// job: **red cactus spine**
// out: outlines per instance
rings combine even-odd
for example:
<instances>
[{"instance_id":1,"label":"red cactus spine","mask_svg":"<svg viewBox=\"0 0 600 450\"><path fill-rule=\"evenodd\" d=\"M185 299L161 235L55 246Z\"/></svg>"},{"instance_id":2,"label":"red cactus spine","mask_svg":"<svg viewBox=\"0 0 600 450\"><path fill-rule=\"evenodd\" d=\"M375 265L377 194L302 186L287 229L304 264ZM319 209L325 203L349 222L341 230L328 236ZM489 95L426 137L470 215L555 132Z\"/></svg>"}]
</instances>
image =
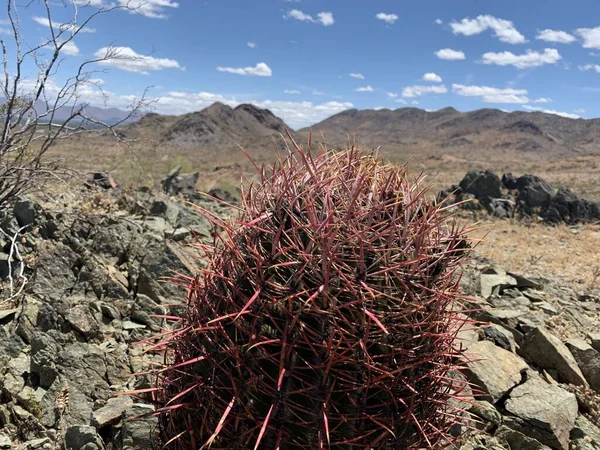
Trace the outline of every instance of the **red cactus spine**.
<instances>
[{"instance_id":1,"label":"red cactus spine","mask_svg":"<svg viewBox=\"0 0 600 450\"><path fill-rule=\"evenodd\" d=\"M200 250L210 253L208 267L199 277L184 281L188 288L187 309L177 328L155 347L165 351L165 366L157 370L155 397L158 408L162 446L171 449L378 449L443 448L451 444L450 429L462 416L456 405L465 383L455 375L459 354L454 341L457 333L459 299L456 272L466 252L465 230L447 224L445 208L430 199L421 179L410 182L404 169L384 164L374 156L355 149L313 155L296 148L288 157L261 174L261 181L244 192L239 219L227 223L204 211L223 231L212 246L197 244Z\"/></svg>"}]
</instances>

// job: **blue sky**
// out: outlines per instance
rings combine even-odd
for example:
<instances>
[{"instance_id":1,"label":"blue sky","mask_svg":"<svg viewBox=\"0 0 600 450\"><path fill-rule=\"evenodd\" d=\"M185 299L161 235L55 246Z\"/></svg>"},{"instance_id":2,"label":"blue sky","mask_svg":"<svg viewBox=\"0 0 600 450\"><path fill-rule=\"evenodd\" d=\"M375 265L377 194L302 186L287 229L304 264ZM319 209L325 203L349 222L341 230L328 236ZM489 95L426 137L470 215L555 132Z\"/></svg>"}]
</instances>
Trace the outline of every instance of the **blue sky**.
<instances>
[{"instance_id":1,"label":"blue sky","mask_svg":"<svg viewBox=\"0 0 600 450\"><path fill-rule=\"evenodd\" d=\"M464 111L487 107L509 110L548 110L572 117L600 117L600 2L596 0L546 0L542 2L518 0L295 0L147 0L135 14L117 10L95 19L89 26L96 31L77 35L56 77L59 82L82 62L100 54L109 44L118 47L121 55L133 55L135 60L120 58L94 67L104 72L93 75L108 97L108 106L122 107L151 85L150 96L157 98L156 112L174 114L199 110L217 101L233 105L247 101L270 109L296 128L309 125L348 108L396 108L414 106L430 110L451 106ZM39 43L49 30L38 4L19 11L22 33L30 44ZM54 5L52 18L57 22L70 22L72 9ZM114 0L90 0L94 5L81 10L79 23L89 12ZM0 14L0 31L7 40L5 17ZM100 96L85 92L83 96L98 105Z\"/></svg>"}]
</instances>

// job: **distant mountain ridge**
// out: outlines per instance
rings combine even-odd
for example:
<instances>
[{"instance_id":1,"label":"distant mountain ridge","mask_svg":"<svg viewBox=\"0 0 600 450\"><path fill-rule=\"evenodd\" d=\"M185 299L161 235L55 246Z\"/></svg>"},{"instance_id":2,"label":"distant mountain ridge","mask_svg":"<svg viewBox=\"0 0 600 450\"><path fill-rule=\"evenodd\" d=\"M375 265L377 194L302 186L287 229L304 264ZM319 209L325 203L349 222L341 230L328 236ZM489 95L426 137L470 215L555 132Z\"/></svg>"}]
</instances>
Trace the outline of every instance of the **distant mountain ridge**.
<instances>
[{"instance_id":1,"label":"distant mountain ridge","mask_svg":"<svg viewBox=\"0 0 600 450\"><path fill-rule=\"evenodd\" d=\"M600 119L572 119L541 112L506 112L496 109L482 109L469 112L460 112L450 107L431 112L416 108L365 110L350 109L334 115L315 125L297 131L300 136L305 139L312 133L313 138L323 135L328 145L337 147L345 145L356 136L361 144L369 146L381 146L385 149L404 148L423 146L447 149L451 148L462 149L468 148L507 149L523 152L560 153L600 153Z\"/></svg>"},{"instance_id":2,"label":"distant mountain ridge","mask_svg":"<svg viewBox=\"0 0 600 450\"><path fill-rule=\"evenodd\" d=\"M129 117L132 111L126 111L116 108L106 108L91 106L84 106L86 116L109 125L115 125L124 121L124 123L130 123L138 119L141 116ZM69 105L57 108L52 117L52 123L61 124L68 120L76 110L83 105ZM35 110L38 115L45 114L48 110L44 101L38 100L35 105ZM49 115L41 119L42 122L47 123L51 120ZM0 97L0 105L4 104L6 100L4 97ZM72 124L76 125L81 120L75 119Z\"/></svg>"},{"instance_id":3,"label":"distant mountain ridge","mask_svg":"<svg viewBox=\"0 0 600 450\"><path fill-rule=\"evenodd\" d=\"M543 154L548 156L600 154L600 119L572 119L541 112L506 112L491 108L465 112L449 107L434 111L411 108L368 110L350 109L334 115L313 126L294 131L268 109L262 109L250 104L243 104L233 107L220 103L216 103L199 111L176 116L148 113L135 122L120 126L121 133L127 138L151 141L175 153L200 155L208 162L218 151L223 158L227 155L239 156L238 144L254 154L261 154L270 160L274 149L284 147L281 135L285 136L288 130L297 142L306 143L310 137L315 144L324 143L331 147L345 147L350 140L368 147L380 147L388 155L405 155L420 152L431 156L467 154L475 152L485 158L486 152L498 153L504 151L517 152L533 159ZM115 110L101 110L105 117L115 115Z\"/></svg>"}]
</instances>

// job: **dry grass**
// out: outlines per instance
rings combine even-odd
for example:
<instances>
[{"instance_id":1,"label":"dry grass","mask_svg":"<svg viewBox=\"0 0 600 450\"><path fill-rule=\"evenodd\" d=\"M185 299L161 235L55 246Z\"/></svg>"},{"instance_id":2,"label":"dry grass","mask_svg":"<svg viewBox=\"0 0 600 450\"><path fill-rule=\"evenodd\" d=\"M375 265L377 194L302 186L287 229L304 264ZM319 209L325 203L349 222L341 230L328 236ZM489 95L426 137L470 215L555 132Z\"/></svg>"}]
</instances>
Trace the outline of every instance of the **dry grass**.
<instances>
[{"instance_id":1,"label":"dry grass","mask_svg":"<svg viewBox=\"0 0 600 450\"><path fill-rule=\"evenodd\" d=\"M591 224L574 227L562 225L553 228L540 223L531 223L503 220L494 220L483 224L475 234L475 238L484 238L477 247L477 253L491 260L507 270L527 275L540 276L555 279L581 292L588 292L600 288L600 259L597 252L600 247L600 226Z\"/></svg>"},{"instance_id":2,"label":"dry grass","mask_svg":"<svg viewBox=\"0 0 600 450\"><path fill-rule=\"evenodd\" d=\"M110 172L118 182L130 185L156 185L174 165L182 165L185 171L201 171L200 189L208 189L225 184L239 184L240 171L246 174L253 173L253 168L243 153L232 144L231 148L181 148L160 142L159 130L149 131L144 127L144 135L129 145L117 144L112 136L78 136L74 139L62 142L58 147L52 149L52 154L67 162L71 168L83 171L105 170ZM600 156L563 155L532 153L518 153L508 150L500 150L483 146L475 150L433 148L419 144L412 147L398 148L382 148L380 153L394 163L403 164L407 162L411 172L425 172L435 188L443 188L459 182L468 170L482 170L491 169L499 175L508 171L518 175L529 173L540 176L557 187L568 187L589 200L600 200ZM252 148L247 149L257 163L271 163L274 159L276 148Z\"/></svg>"}]
</instances>

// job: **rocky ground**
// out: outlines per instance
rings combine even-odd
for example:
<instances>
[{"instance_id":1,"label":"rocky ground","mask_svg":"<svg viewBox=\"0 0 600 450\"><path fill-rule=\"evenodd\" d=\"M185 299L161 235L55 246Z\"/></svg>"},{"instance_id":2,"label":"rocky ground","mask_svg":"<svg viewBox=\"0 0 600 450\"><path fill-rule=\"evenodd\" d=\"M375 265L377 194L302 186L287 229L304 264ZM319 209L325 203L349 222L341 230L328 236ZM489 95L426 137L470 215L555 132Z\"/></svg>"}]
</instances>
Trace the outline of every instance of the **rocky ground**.
<instances>
[{"instance_id":1,"label":"rocky ground","mask_svg":"<svg viewBox=\"0 0 600 450\"><path fill-rule=\"evenodd\" d=\"M155 420L151 417L133 419L153 410L153 405L117 393L147 387L150 380L132 375L148 368L153 359L134 343L158 333L165 324L154 316L178 312L183 296L176 288L162 281L174 273L192 273L203 263L188 245L195 237L210 239L210 225L182 201L144 189L132 193L113 188L109 191L69 192L53 198L23 200L0 219L0 275L2 282L0 313L0 449L35 449L110 450L153 448ZM528 277L506 272L489 261L475 257L465 267L462 287L472 298L467 307L479 310L469 315L482 323L470 330L461 330L459 343L473 356L466 364L474 390L463 402L470 426L454 430L464 436L463 449L523 449L600 450L600 298L597 292L580 293L551 279ZM216 202L202 201L202 205L221 215L229 214L228 209ZM178 174L173 173L170 185L185 186Z\"/></svg>"}]
</instances>

